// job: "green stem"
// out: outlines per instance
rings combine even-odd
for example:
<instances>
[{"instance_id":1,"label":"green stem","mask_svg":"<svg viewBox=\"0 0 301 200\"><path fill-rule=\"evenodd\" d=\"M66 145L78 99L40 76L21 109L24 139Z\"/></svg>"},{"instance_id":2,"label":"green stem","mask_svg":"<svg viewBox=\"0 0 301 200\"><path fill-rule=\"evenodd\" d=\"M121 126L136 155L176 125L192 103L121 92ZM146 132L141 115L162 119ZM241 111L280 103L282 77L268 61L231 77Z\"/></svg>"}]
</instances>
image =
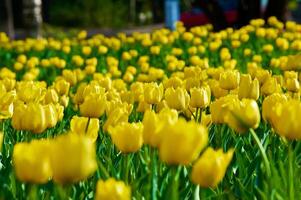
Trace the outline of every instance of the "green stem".
<instances>
[{"instance_id":1,"label":"green stem","mask_svg":"<svg viewBox=\"0 0 301 200\"><path fill-rule=\"evenodd\" d=\"M200 188L198 184L195 188L194 195L194 200L200 200L200 194L199 196L200 190Z\"/></svg>"},{"instance_id":2,"label":"green stem","mask_svg":"<svg viewBox=\"0 0 301 200\"><path fill-rule=\"evenodd\" d=\"M152 200L156 200L157 198L157 189L158 191L157 178L158 173L157 170L157 160L156 153L155 149L150 149L151 155L151 178L152 176L151 185L151 198Z\"/></svg>"},{"instance_id":3,"label":"green stem","mask_svg":"<svg viewBox=\"0 0 301 200\"><path fill-rule=\"evenodd\" d=\"M292 159L293 153L291 148L291 144L290 142L288 149L288 154L289 170L289 198L290 200L294 200L295 195L294 194L294 178L293 161L293 157Z\"/></svg>"},{"instance_id":4,"label":"green stem","mask_svg":"<svg viewBox=\"0 0 301 200\"><path fill-rule=\"evenodd\" d=\"M175 167L176 166L172 167L172 178L171 182L172 180L171 189L171 198L169 199L174 200L178 200L179 198L179 175L181 170L181 166Z\"/></svg>"},{"instance_id":5,"label":"green stem","mask_svg":"<svg viewBox=\"0 0 301 200\"><path fill-rule=\"evenodd\" d=\"M128 184L129 172L130 168L129 170L129 166L130 154L126 154L124 158L124 166L123 166L125 170L124 175L124 180L126 184Z\"/></svg>"},{"instance_id":6,"label":"green stem","mask_svg":"<svg viewBox=\"0 0 301 200\"><path fill-rule=\"evenodd\" d=\"M198 114L199 112L199 108L196 109L195 121L198 122L198 118L199 118Z\"/></svg>"},{"instance_id":7,"label":"green stem","mask_svg":"<svg viewBox=\"0 0 301 200\"><path fill-rule=\"evenodd\" d=\"M254 130L251 128L250 130L251 134L253 137L259 148L264 161L265 166L267 173L268 177L272 176L271 175L271 173L270 164L266 154L265 150L260 141L260 140Z\"/></svg>"}]
</instances>

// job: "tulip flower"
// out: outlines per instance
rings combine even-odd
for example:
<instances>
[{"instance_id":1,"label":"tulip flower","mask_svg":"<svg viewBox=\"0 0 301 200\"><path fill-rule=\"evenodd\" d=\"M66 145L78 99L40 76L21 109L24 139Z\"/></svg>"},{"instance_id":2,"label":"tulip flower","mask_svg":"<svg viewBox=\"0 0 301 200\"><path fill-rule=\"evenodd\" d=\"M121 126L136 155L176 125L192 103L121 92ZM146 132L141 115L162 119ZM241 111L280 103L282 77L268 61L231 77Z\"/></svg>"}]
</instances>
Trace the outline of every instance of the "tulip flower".
<instances>
[{"instance_id":1,"label":"tulip flower","mask_svg":"<svg viewBox=\"0 0 301 200\"><path fill-rule=\"evenodd\" d=\"M26 182L42 184L42 183L46 183L51 179L52 175L52 170L50 162L50 155L48 150L49 148L49 141L45 140L34 140L30 143L18 143L14 146L13 155L13 164L16 174L17 178L21 181Z\"/></svg>"},{"instance_id":2,"label":"tulip flower","mask_svg":"<svg viewBox=\"0 0 301 200\"><path fill-rule=\"evenodd\" d=\"M221 181L225 175L227 168L231 161L233 156L234 151L235 150L231 149L226 153L224 153L222 149L217 150L217 151L210 147L205 150L205 151L201 156L195 163L192 168L191 178L192 182L206 188L207 187L216 187Z\"/></svg>"},{"instance_id":3,"label":"tulip flower","mask_svg":"<svg viewBox=\"0 0 301 200\"><path fill-rule=\"evenodd\" d=\"M209 86L205 86L207 87L195 88L190 89L191 98L190 101L190 105L195 108L202 108L202 109L207 107L210 103L211 99L211 94Z\"/></svg>"},{"instance_id":4,"label":"tulip flower","mask_svg":"<svg viewBox=\"0 0 301 200\"><path fill-rule=\"evenodd\" d=\"M121 152L126 153L130 153L138 151L142 146L143 142L143 124L141 123L122 123L113 127L109 127L108 131L111 137L113 142Z\"/></svg>"},{"instance_id":5,"label":"tulip flower","mask_svg":"<svg viewBox=\"0 0 301 200\"><path fill-rule=\"evenodd\" d=\"M299 118L300 120L301 114L301 104L299 100L295 100L293 99L285 102L281 104L277 104L275 110L274 114L276 119L273 126L278 134L289 139L297 139L297 140L301 139L301 125L298 121Z\"/></svg>"},{"instance_id":6,"label":"tulip flower","mask_svg":"<svg viewBox=\"0 0 301 200\"><path fill-rule=\"evenodd\" d=\"M240 78L240 73L237 71L233 70L229 70L220 74L220 80L219 78L220 87L223 89L227 90L231 90L237 88L239 84Z\"/></svg>"},{"instance_id":7,"label":"tulip flower","mask_svg":"<svg viewBox=\"0 0 301 200\"><path fill-rule=\"evenodd\" d=\"M278 124L276 117L276 112L275 110L278 104L281 104L287 101L287 97L283 94L275 93L265 98L262 104L262 118L266 121L268 121L273 127L277 122Z\"/></svg>"},{"instance_id":8,"label":"tulip flower","mask_svg":"<svg viewBox=\"0 0 301 200\"><path fill-rule=\"evenodd\" d=\"M81 115L86 116L84 117L98 118L104 114L105 110L106 101L106 97L104 95L98 94L93 94L93 93L85 97L84 101L80 106L80 111Z\"/></svg>"},{"instance_id":9,"label":"tulip flower","mask_svg":"<svg viewBox=\"0 0 301 200\"><path fill-rule=\"evenodd\" d=\"M190 99L190 97L186 90L182 88L176 88L178 89L171 88L167 88L165 92L165 99L167 103L167 104L170 108L175 109L180 111L184 110L188 107Z\"/></svg>"},{"instance_id":10,"label":"tulip flower","mask_svg":"<svg viewBox=\"0 0 301 200\"><path fill-rule=\"evenodd\" d=\"M53 171L53 180L58 183L62 184L78 182L87 178L93 174L97 168L96 155L95 146L89 138L85 136L71 133L68 133L57 137L52 142L51 140L50 153L51 167Z\"/></svg>"},{"instance_id":11,"label":"tulip flower","mask_svg":"<svg viewBox=\"0 0 301 200\"><path fill-rule=\"evenodd\" d=\"M71 132L75 133L76 134L85 135L91 139L94 143L97 140L99 128L99 119L95 118L91 118L74 116L73 117L71 120L70 125Z\"/></svg>"},{"instance_id":12,"label":"tulip flower","mask_svg":"<svg viewBox=\"0 0 301 200\"><path fill-rule=\"evenodd\" d=\"M155 83L148 83L144 85L144 98L147 103L152 104L158 104L161 100L163 97L164 89L162 84L159 85Z\"/></svg>"},{"instance_id":13,"label":"tulip flower","mask_svg":"<svg viewBox=\"0 0 301 200\"><path fill-rule=\"evenodd\" d=\"M3 119L7 119L12 117L13 113L13 102L15 101L16 97L16 93L15 91L11 91L9 92L4 92L0 94L0 120Z\"/></svg>"},{"instance_id":14,"label":"tulip flower","mask_svg":"<svg viewBox=\"0 0 301 200\"><path fill-rule=\"evenodd\" d=\"M208 140L208 136L207 129L202 125L195 123L197 122L191 121L187 122L183 119L179 119L176 123L163 127L164 134L162 134L161 139L159 143L159 156L162 161L171 164L176 164L187 165L196 159L201 151L207 144Z\"/></svg>"},{"instance_id":15,"label":"tulip flower","mask_svg":"<svg viewBox=\"0 0 301 200\"><path fill-rule=\"evenodd\" d=\"M243 99L240 101L238 101L233 104L229 106L229 112L227 112L227 114L225 118L225 122L232 128L236 131L240 133L246 132L249 128L251 128L255 129L259 126L260 120L260 113L259 108L255 100L251 99Z\"/></svg>"},{"instance_id":16,"label":"tulip flower","mask_svg":"<svg viewBox=\"0 0 301 200\"><path fill-rule=\"evenodd\" d=\"M256 78L252 81L251 77L248 73L247 75L241 75L241 77L239 87L238 95L239 99L246 98L248 98L256 100L259 98L259 82Z\"/></svg>"},{"instance_id":17,"label":"tulip flower","mask_svg":"<svg viewBox=\"0 0 301 200\"><path fill-rule=\"evenodd\" d=\"M103 130L106 131L107 131L110 126L114 126L113 127L123 122L128 122L128 118L130 113L126 108L116 108L112 110L112 111L108 117L103 127Z\"/></svg>"},{"instance_id":18,"label":"tulip flower","mask_svg":"<svg viewBox=\"0 0 301 200\"><path fill-rule=\"evenodd\" d=\"M96 187L95 200L130 200L131 198L131 191L130 187L125 184L125 183L121 181L117 181L113 178L109 178L109 179L105 181L101 180L98 181Z\"/></svg>"},{"instance_id":19,"label":"tulip flower","mask_svg":"<svg viewBox=\"0 0 301 200\"><path fill-rule=\"evenodd\" d=\"M239 100L237 96L235 95L227 95L216 100L210 104L210 111L212 119L212 122L215 123L219 124L220 123L225 123L225 117L229 111L229 106L234 104L238 102Z\"/></svg>"}]
</instances>

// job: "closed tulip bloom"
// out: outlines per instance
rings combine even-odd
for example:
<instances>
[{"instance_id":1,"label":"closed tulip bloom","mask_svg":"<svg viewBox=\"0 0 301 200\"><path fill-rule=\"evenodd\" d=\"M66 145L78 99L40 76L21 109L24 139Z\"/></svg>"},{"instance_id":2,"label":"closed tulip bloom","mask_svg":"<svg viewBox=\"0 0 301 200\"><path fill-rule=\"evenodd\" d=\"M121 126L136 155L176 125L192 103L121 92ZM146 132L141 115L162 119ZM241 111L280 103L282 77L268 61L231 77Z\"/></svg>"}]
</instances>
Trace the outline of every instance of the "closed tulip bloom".
<instances>
[{"instance_id":1,"label":"closed tulip bloom","mask_svg":"<svg viewBox=\"0 0 301 200\"><path fill-rule=\"evenodd\" d=\"M95 118L91 118L83 117L73 116L71 120L70 125L71 132L75 133L76 134L85 135L89 138L94 142L97 140L99 128L99 119Z\"/></svg>"},{"instance_id":2,"label":"closed tulip bloom","mask_svg":"<svg viewBox=\"0 0 301 200\"><path fill-rule=\"evenodd\" d=\"M26 130L31 131L34 133L41 133L46 129L48 124L46 122L45 110L41 104L35 103L30 103L27 105L22 104L24 103L20 103L16 104L12 118L12 125L15 129L20 130Z\"/></svg>"},{"instance_id":3,"label":"closed tulip bloom","mask_svg":"<svg viewBox=\"0 0 301 200\"><path fill-rule=\"evenodd\" d=\"M275 115L274 119L275 119L273 124L274 124L275 131L280 135L287 138L292 140L296 139L297 140L301 139L301 125L299 122L299 120L301 116L301 104L299 100L291 99L281 104L277 104L275 108L275 112L273 114Z\"/></svg>"},{"instance_id":4,"label":"closed tulip bloom","mask_svg":"<svg viewBox=\"0 0 301 200\"><path fill-rule=\"evenodd\" d=\"M70 83L68 82L64 79L60 79L56 81L55 80L54 87L60 96L64 95L68 95L70 87Z\"/></svg>"},{"instance_id":5,"label":"closed tulip bloom","mask_svg":"<svg viewBox=\"0 0 301 200\"><path fill-rule=\"evenodd\" d=\"M227 90L231 90L237 88L239 84L240 78L240 73L238 71L234 70L228 70L226 71L221 73L220 75L219 84L220 82L220 87Z\"/></svg>"},{"instance_id":6,"label":"closed tulip bloom","mask_svg":"<svg viewBox=\"0 0 301 200\"><path fill-rule=\"evenodd\" d=\"M248 74L244 75L241 75L240 83L239 86L238 95L239 99L246 98L257 100L259 97L259 81L255 78L252 82L251 76Z\"/></svg>"},{"instance_id":7,"label":"closed tulip bloom","mask_svg":"<svg viewBox=\"0 0 301 200\"><path fill-rule=\"evenodd\" d=\"M298 92L300 89L300 84L298 80L296 79L298 78L289 78L285 80L285 86L288 91L293 92Z\"/></svg>"},{"instance_id":8,"label":"closed tulip bloom","mask_svg":"<svg viewBox=\"0 0 301 200\"><path fill-rule=\"evenodd\" d=\"M191 179L193 183L200 185L200 186L205 188L210 187L216 187L222 180L231 161L233 156L234 150L232 149L225 153L224 153L222 149L217 150L217 151L210 147L206 149L206 150L201 156L195 163L192 168Z\"/></svg>"},{"instance_id":9,"label":"closed tulip bloom","mask_svg":"<svg viewBox=\"0 0 301 200\"><path fill-rule=\"evenodd\" d=\"M137 151L142 147L143 141L143 124L141 123L121 123L114 127L110 126L108 131L111 137L113 142L121 152L126 153L132 153Z\"/></svg>"},{"instance_id":10,"label":"closed tulip bloom","mask_svg":"<svg viewBox=\"0 0 301 200\"><path fill-rule=\"evenodd\" d=\"M225 118L227 114L229 111L229 106L234 104L238 102L239 100L237 96L235 95L227 95L216 100L210 104L210 110L212 121L212 122L217 124L224 123L225 123Z\"/></svg>"},{"instance_id":11,"label":"closed tulip bloom","mask_svg":"<svg viewBox=\"0 0 301 200\"><path fill-rule=\"evenodd\" d=\"M9 92L4 92L0 94L0 120L3 119L7 119L12 117L13 113L13 102L15 101L16 97L16 93L15 91L11 91Z\"/></svg>"},{"instance_id":12,"label":"closed tulip bloom","mask_svg":"<svg viewBox=\"0 0 301 200\"><path fill-rule=\"evenodd\" d=\"M161 100L163 97L164 89L162 84L158 85L157 83L146 83L144 86L144 98L147 103L152 104L158 104Z\"/></svg>"},{"instance_id":13,"label":"closed tulip bloom","mask_svg":"<svg viewBox=\"0 0 301 200\"><path fill-rule=\"evenodd\" d=\"M206 108L210 103L211 98L211 94L209 86L204 86L206 87L194 88L190 89L191 98L190 101L190 105L195 108Z\"/></svg>"},{"instance_id":14,"label":"closed tulip bloom","mask_svg":"<svg viewBox=\"0 0 301 200\"><path fill-rule=\"evenodd\" d=\"M165 132L165 127L176 123L178 119L178 112L175 110L167 108L164 108L157 114L150 110L146 111L142 122L144 126L143 133L143 138L144 144L148 144L152 146L153 147L158 147L159 144Z\"/></svg>"},{"instance_id":15,"label":"closed tulip bloom","mask_svg":"<svg viewBox=\"0 0 301 200\"><path fill-rule=\"evenodd\" d=\"M235 103L230 106L230 109L226 116L225 120L228 125L236 131L236 132L241 133L245 132L250 128L256 129L259 125L260 121L260 113L259 108L255 100L251 99L242 99L242 100Z\"/></svg>"},{"instance_id":16,"label":"closed tulip bloom","mask_svg":"<svg viewBox=\"0 0 301 200\"><path fill-rule=\"evenodd\" d=\"M47 182L51 179L52 175L52 171L50 162L49 147L48 141L44 140L34 140L30 143L18 143L14 146L13 157L13 164L17 178L23 182L35 183L42 184Z\"/></svg>"},{"instance_id":17,"label":"closed tulip bloom","mask_svg":"<svg viewBox=\"0 0 301 200\"><path fill-rule=\"evenodd\" d=\"M106 100L106 96L105 96L101 94L91 94L87 96L86 96L83 103L80 106L80 112L82 116L94 118L98 118L104 114L105 110Z\"/></svg>"},{"instance_id":18,"label":"closed tulip bloom","mask_svg":"<svg viewBox=\"0 0 301 200\"><path fill-rule=\"evenodd\" d=\"M167 104L170 108L175 109L180 111L184 110L188 107L190 99L190 97L186 90L182 88L176 88L178 89L171 88L167 88L165 92L165 99L167 103Z\"/></svg>"},{"instance_id":19,"label":"closed tulip bloom","mask_svg":"<svg viewBox=\"0 0 301 200\"><path fill-rule=\"evenodd\" d=\"M103 127L103 130L106 131L107 131L110 126L114 126L113 127L119 124L124 122L128 122L128 118L130 113L126 108L123 107L123 108L118 107L120 108L116 108L111 111Z\"/></svg>"},{"instance_id":20,"label":"closed tulip bloom","mask_svg":"<svg viewBox=\"0 0 301 200\"><path fill-rule=\"evenodd\" d=\"M53 104L49 104L44 106L43 106L45 113L46 127L49 128L53 127L57 124L58 120L58 115L56 106Z\"/></svg>"},{"instance_id":21,"label":"closed tulip bloom","mask_svg":"<svg viewBox=\"0 0 301 200\"><path fill-rule=\"evenodd\" d=\"M116 181L114 178L110 178L105 181L101 180L100 179L97 183L96 189L95 200L130 200L131 198L131 191L130 187L125 184L125 183L121 181Z\"/></svg>"},{"instance_id":22,"label":"closed tulip bloom","mask_svg":"<svg viewBox=\"0 0 301 200\"><path fill-rule=\"evenodd\" d=\"M275 118L275 110L277 106L277 104L281 104L287 101L288 100L286 96L284 94L276 93L265 98L262 104L262 117L264 120L269 122L272 126L276 123Z\"/></svg>"},{"instance_id":23,"label":"closed tulip bloom","mask_svg":"<svg viewBox=\"0 0 301 200\"><path fill-rule=\"evenodd\" d=\"M51 156L50 154L51 162L51 166L53 170L53 180L58 183L62 184L78 182L87 178L94 173L97 168L96 155L95 146L90 139L82 135L69 133L56 137L51 143Z\"/></svg>"},{"instance_id":24,"label":"closed tulip bloom","mask_svg":"<svg viewBox=\"0 0 301 200\"><path fill-rule=\"evenodd\" d=\"M268 96L269 95L274 94L272 93L277 93L281 92L281 88L279 84L278 84L276 79L271 77L267 79L264 83L261 88L261 91L262 95Z\"/></svg>"},{"instance_id":25,"label":"closed tulip bloom","mask_svg":"<svg viewBox=\"0 0 301 200\"><path fill-rule=\"evenodd\" d=\"M208 134L207 130L204 126L192 121L187 122L183 119L179 119L176 123L163 128L164 133L159 144L159 156L162 161L169 164L182 165L187 165L196 159L203 148L207 145L208 139Z\"/></svg>"},{"instance_id":26,"label":"closed tulip bloom","mask_svg":"<svg viewBox=\"0 0 301 200\"><path fill-rule=\"evenodd\" d=\"M212 94L215 98L219 98L227 95L228 94L228 90L222 89L220 86L220 85L219 81L217 81L213 79L212 79L208 81L210 88L212 92Z\"/></svg>"},{"instance_id":27,"label":"closed tulip bloom","mask_svg":"<svg viewBox=\"0 0 301 200\"><path fill-rule=\"evenodd\" d=\"M43 98L43 96L44 88L43 88L31 81L25 81L23 82L18 82L17 87L17 95L18 99L26 103L32 102L36 102Z\"/></svg>"},{"instance_id":28,"label":"closed tulip bloom","mask_svg":"<svg viewBox=\"0 0 301 200\"><path fill-rule=\"evenodd\" d=\"M45 104L53 103L54 104L58 103L59 99L59 97L55 89L50 88L50 89L47 90L45 94L44 101Z\"/></svg>"}]
</instances>

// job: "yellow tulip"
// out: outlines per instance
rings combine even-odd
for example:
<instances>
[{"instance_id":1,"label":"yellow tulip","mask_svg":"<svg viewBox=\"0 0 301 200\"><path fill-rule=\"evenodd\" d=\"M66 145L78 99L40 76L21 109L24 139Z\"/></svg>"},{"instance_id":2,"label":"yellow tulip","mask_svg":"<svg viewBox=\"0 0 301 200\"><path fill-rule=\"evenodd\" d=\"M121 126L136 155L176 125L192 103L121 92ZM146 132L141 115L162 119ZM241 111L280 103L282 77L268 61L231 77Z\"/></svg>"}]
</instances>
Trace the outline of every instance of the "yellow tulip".
<instances>
[{"instance_id":1,"label":"yellow tulip","mask_svg":"<svg viewBox=\"0 0 301 200\"><path fill-rule=\"evenodd\" d=\"M277 122L275 119L275 115L276 111L275 110L277 106L277 104L281 104L287 101L287 97L283 94L275 93L265 98L262 104L262 117L264 120L269 122L273 127Z\"/></svg>"},{"instance_id":2,"label":"yellow tulip","mask_svg":"<svg viewBox=\"0 0 301 200\"><path fill-rule=\"evenodd\" d=\"M256 129L259 125L260 121L260 113L259 108L255 100L251 99L243 99L240 101L238 101L231 105L230 104L229 111L225 118L225 122L238 133L242 133L247 131L250 128Z\"/></svg>"},{"instance_id":3,"label":"yellow tulip","mask_svg":"<svg viewBox=\"0 0 301 200\"><path fill-rule=\"evenodd\" d=\"M180 110L178 111L184 110L188 107L190 99L190 97L186 90L182 88L176 88L178 89L171 88L167 88L165 92L165 99L167 103L168 106L173 109Z\"/></svg>"},{"instance_id":4,"label":"yellow tulip","mask_svg":"<svg viewBox=\"0 0 301 200\"><path fill-rule=\"evenodd\" d=\"M70 83L68 82L64 79L60 79L56 81L55 80L54 87L60 96L64 95L68 95L70 86Z\"/></svg>"},{"instance_id":5,"label":"yellow tulip","mask_svg":"<svg viewBox=\"0 0 301 200\"><path fill-rule=\"evenodd\" d=\"M152 104L158 104L161 100L163 97L164 89L162 84L158 85L157 83L146 83L144 86L144 98L147 103Z\"/></svg>"},{"instance_id":6,"label":"yellow tulip","mask_svg":"<svg viewBox=\"0 0 301 200\"><path fill-rule=\"evenodd\" d=\"M81 115L86 116L84 117L98 118L104 114L105 110L106 101L106 97L104 95L98 94L91 94L87 96L86 96L83 103L80 106L80 111Z\"/></svg>"},{"instance_id":7,"label":"yellow tulip","mask_svg":"<svg viewBox=\"0 0 301 200\"><path fill-rule=\"evenodd\" d=\"M145 144L148 144L154 147L158 147L162 137L165 133L165 127L168 126L172 125L176 123L178 119L178 114L176 110L174 110L167 108L163 108L159 113L159 114L154 113L154 111L149 110L145 112L142 123L143 123L144 127L143 132L143 140Z\"/></svg>"},{"instance_id":8,"label":"yellow tulip","mask_svg":"<svg viewBox=\"0 0 301 200\"><path fill-rule=\"evenodd\" d=\"M209 86L203 86L205 87L195 88L190 89L191 98L190 101L190 105L195 108L202 108L202 109L207 107L210 103L211 99L211 92Z\"/></svg>"},{"instance_id":9,"label":"yellow tulip","mask_svg":"<svg viewBox=\"0 0 301 200\"><path fill-rule=\"evenodd\" d=\"M56 138L51 142L50 150L51 152L50 156L52 171L53 169L53 180L58 183L63 184L77 182L83 180L87 178L93 174L97 168L96 155L95 146L93 142L88 138L82 135L75 134L71 133L67 133Z\"/></svg>"},{"instance_id":10,"label":"yellow tulip","mask_svg":"<svg viewBox=\"0 0 301 200\"><path fill-rule=\"evenodd\" d=\"M201 156L195 163L192 168L191 178L192 182L201 186L202 187L216 187L221 181L225 175L227 169L232 159L234 151L235 150L231 149L226 153L224 153L222 149L217 150L217 151L210 147L206 149L206 150Z\"/></svg>"},{"instance_id":11,"label":"yellow tulip","mask_svg":"<svg viewBox=\"0 0 301 200\"><path fill-rule=\"evenodd\" d=\"M141 123L122 123L113 127L109 127L108 131L111 137L113 142L121 152L126 153L132 153L137 151L142 147L143 141L143 124Z\"/></svg>"},{"instance_id":12,"label":"yellow tulip","mask_svg":"<svg viewBox=\"0 0 301 200\"><path fill-rule=\"evenodd\" d=\"M54 104L58 103L59 99L59 97L55 89L50 88L48 89L47 90L45 94L44 101L45 104L53 103Z\"/></svg>"},{"instance_id":13,"label":"yellow tulip","mask_svg":"<svg viewBox=\"0 0 301 200\"><path fill-rule=\"evenodd\" d=\"M31 131L34 133L41 133L46 129L48 124L47 123L46 119L45 110L41 104L34 103L30 103L27 105L22 104L24 103L18 103L14 109L14 112L12 118L12 125L15 129L20 130L26 130Z\"/></svg>"},{"instance_id":14,"label":"yellow tulip","mask_svg":"<svg viewBox=\"0 0 301 200\"><path fill-rule=\"evenodd\" d=\"M121 181L117 181L113 178L109 178L109 179L105 181L101 180L100 179L97 183L96 189L95 200L130 200L131 198L131 191L130 187L125 184L125 183Z\"/></svg>"},{"instance_id":15,"label":"yellow tulip","mask_svg":"<svg viewBox=\"0 0 301 200\"><path fill-rule=\"evenodd\" d=\"M220 86L222 89L231 90L237 88L239 84L240 79L240 75L238 71L233 70L229 70L220 74L220 78L219 80Z\"/></svg>"},{"instance_id":16,"label":"yellow tulip","mask_svg":"<svg viewBox=\"0 0 301 200\"><path fill-rule=\"evenodd\" d=\"M293 92L298 92L300 89L300 84L298 80L296 79L298 78L287 78L285 81L285 86L288 91Z\"/></svg>"},{"instance_id":17,"label":"yellow tulip","mask_svg":"<svg viewBox=\"0 0 301 200\"><path fill-rule=\"evenodd\" d=\"M235 104L239 101L238 97L235 95L229 95L222 97L214 101L210 104L210 111L212 119L212 122L215 123L219 124L220 123L225 123L225 117L229 111L229 106Z\"/></svg>"},{"instance_id":18,"label":"yellow tulip","mask_svg":"<svg viewBox=\"0 0 301 200\"><path fill-rule=\"evenodd\" d=\"M16 97L16 93L15 91L5 92L3 90L3 94L1 91L0 98L0 120L3 119L7 119L12 117L13 113L14 106L13 105L14 100L15 102Z\"/></svg>"},{"instance_id":19,"label":"yellow tulip","mask_svg":"<svg viewBox=\"0 0 301 200\"><path fill-rule=\"evenodd\" d=\"M280 104L276 104L274 115L276 115L275 118L274 127L276 132L280 135L293 140L296 139L298 140L301 139L301 125L298 121L299 118L300 120L301 114L301 104L299 100L292 99Z\"/></svg>"},{"instance_id":20,"label":"yellow tulip","mask_svg":"<svg viewBox=\"0 0 301 200\"><path fill-rule=\"evenodd\" d=\"M99 128L99 119L95 118L90 118L83 117L73 116L71 120L70 125L71 132L75 133L76 134L86 135L89 138L94 142L97 140Z\"/></svg>"},{"instance_id":21,"label":"yellow tulip","mask_svg":"<svg viewBox=\"0 0 301 200\"><path fill-rule=\"evenodd\" d=\"M247 75L241 75L241 78L239 86L238 95L239 99L246 98L248 98L256 100L259 98L259 82L256 78L252 81L251 77L248 73Z\"/></svg>"},{"instance_id":22,"label":"yellow tulip","mask_svg":"<svg viewBox=\"0 0 301 200\"><path fill-rule=\"evenodd\" d=\"M123 108L116 108L111 111L103 127L103 130L106 131L107 131L110 126L114 127L115 126L123 122L128 122L128 118L130 113L126 108L122 107Z\"/></svg>"},{"instance_id":23,"label":"yellow tulip","mask_svg":"<svg viewBox=\"0 0 301 200\"><path fill-rule=\"evenodd\" d=\"M13 164L17 177L20 181L40 184L48 182L52 176L52 171L50 161L49 146L49 142L45 140L34 140L30 143L18 143L14 146L13 155Z\"/></svg>"},{"instance_id":24,"label":"yellow tulip","mask_svg":"<svg viewBox=\"0 0 301 200\"><path fill-rule=\"evenodd\" d=\"M208 139L208 134L207 130L204 126L197 123L193 121L186 122L185 120L180 118L176 123L163 127L164 134L162 134L161 140L159 144L159 155L161 160L169 164L175 164L188 165L198 157L203 148L207 145Z\"/></svg>"},{"instance_id":25,"label":"yellow tulip","mask_svg":"<svg viewBox=\"0 0 301 200\"><path fill-rule=\"evenodd\" d=\"M214 79L210 79L208 83L212 92L213 96L216 98L218 98L226 96L228 94L228 90L226 90L220 87L220 85L219 81L218 81Z\"/></svg>"},{"instance_id":26,"label":"yellow tulip","mask_svg":"<svg viewBox=\"0 0 301 200\"><path fill-rule=\"evenodd\" d=\"M279 93L281 92L281 88L279 84L278 84L276 79L273 77L269 77L264 83L261 88L260 90L261 90L262 95L263 95L267 96L272 94L275 93Z\"/></svg>"}]
</instances>

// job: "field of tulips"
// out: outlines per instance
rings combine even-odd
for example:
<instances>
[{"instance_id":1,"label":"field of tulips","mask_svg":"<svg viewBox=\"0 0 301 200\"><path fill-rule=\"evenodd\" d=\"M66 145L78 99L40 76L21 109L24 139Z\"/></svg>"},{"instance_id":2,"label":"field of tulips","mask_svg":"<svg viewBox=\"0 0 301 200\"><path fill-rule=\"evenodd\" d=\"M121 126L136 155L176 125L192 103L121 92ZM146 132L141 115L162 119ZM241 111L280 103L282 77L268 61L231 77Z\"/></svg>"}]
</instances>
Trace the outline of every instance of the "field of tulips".
<instances>
[{"instance_id":1,"label":"field of tulips","mask_svg":"<svg viewBox=\"0 0 301 200\"><path fill-rule=\"evenodd\" d=\"M278 200L299 199L301 195L301 115L300 89L301 73L301 25L291 21L283 23L272 17L265 21L261 19L252 20L249 25L237 30L231 28L213 33L211 24L187 29L179 22L175 31L163 29L149 33L117 34L114 38L97 35L87 38L87 32L82 31L74 38L57 39L53 38L10 40L4 32L0 34L0 199L94 199L98 200L161 199L171 200L230 199L273 199Z\"/></svg>"}]
</instances>

